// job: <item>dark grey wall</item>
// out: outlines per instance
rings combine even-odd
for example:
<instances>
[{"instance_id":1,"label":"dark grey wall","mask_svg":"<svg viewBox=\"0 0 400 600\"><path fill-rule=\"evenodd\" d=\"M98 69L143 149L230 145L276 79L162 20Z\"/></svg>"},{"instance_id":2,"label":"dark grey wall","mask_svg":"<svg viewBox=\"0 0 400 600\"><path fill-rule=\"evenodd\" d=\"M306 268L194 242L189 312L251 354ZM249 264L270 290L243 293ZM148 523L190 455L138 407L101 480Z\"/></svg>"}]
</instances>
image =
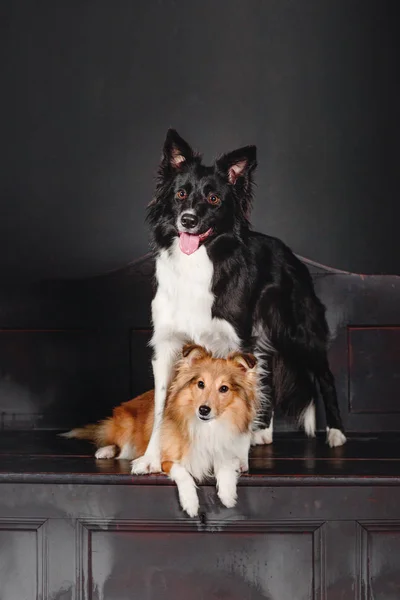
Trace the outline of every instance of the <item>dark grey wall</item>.
<instances>
[{"instance_id":1,"label":"dark grey wall","mask_svg":"<svg viewBox=\"0 0 400 600\"><path fill-rule=\"evenodd\" d=\"M1 0L1 73L0 272L38 277L87 275L124 265L147 251L147 233L143 223L146 203L151 199L154 173L166 129L172 125L211 160L214 155L248 142L259 146L258 186L253 221L256 228L283 238L296 251L312 259L341 268L358 271L400 273L399 213L399 69L396 46L399 29L395 16L397 2L378 0L153 0L149 3L123 0Z\"/></svg>"}]
</instances>

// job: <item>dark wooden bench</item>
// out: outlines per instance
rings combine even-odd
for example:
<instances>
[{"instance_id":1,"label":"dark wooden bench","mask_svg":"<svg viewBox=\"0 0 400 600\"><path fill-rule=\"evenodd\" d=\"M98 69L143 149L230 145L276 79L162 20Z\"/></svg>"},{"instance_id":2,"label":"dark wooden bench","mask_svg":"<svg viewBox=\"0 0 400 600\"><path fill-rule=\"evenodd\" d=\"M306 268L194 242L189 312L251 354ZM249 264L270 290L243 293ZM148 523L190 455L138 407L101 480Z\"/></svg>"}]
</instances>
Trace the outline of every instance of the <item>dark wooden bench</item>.
<instances>
[{"instance_id":1,"label":"dark wooden bench","mask_svg":"<svg viewBox=\"0 0 400 600\"><path fill-rule=\"evenodd\" d=\"M337 382L340 403L349 439L345 447L330 450L324 442L324 412L318 410L319 437L309 441L288 421L279 421L274 445L253 450L249 473L240 479L238 507L228 509L221 507L212 484L200 488L201 512L199 519L187 519L179 508L175 489L165 476L132 477L127 462L95 461L90 444L58 438L56 432L108 415L112 407L152 386L149 348L152 258L146 257L122 270L86 280L21 285L2 282L0 296L0 600L117 600L146 599L316 600L400 599L400 278L395 276L363 276L341 272L309 263L318 293L327 306L332 338L330 360Z\"/></svg>"}]
</instances>

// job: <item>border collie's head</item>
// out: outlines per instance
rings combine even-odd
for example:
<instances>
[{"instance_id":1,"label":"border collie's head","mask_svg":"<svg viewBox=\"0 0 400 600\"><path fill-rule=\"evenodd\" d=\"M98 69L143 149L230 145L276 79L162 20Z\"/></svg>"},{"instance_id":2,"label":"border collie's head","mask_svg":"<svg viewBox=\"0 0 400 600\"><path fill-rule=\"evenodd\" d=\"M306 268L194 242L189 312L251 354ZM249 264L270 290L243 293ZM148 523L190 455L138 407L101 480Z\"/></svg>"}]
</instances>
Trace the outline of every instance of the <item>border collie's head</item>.
<instances>
[{"instance_id":1,"label":"border collie's head","mask_svg":"<svg viewBox=\"0 0 400 600\"><path fill-rule=\"evenodd\" d=\"M217 236L226 233L239 233L248 227L248 216L251 208L252 192L252 174L256 166L256 146L247 146L223 155L209 167L203 165L200 156L181 138L175 130L169 129L165 142L162 161L159 168L155 197L149 206L148 220L152 229L153 241L157 247L168 248L179 235L179 242L182 253L191 254L197 250L200 244L207 244Z\"/></svg>"}]
</instances>

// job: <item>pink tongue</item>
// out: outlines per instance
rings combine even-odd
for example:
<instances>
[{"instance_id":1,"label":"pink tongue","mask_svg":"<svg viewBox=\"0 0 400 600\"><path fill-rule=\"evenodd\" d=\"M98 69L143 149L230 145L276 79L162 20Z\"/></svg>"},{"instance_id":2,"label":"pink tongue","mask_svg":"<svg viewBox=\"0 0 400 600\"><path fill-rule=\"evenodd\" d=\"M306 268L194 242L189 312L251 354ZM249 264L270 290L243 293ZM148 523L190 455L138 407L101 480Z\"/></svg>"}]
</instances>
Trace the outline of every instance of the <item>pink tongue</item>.
<instances>
[{"instance_id":1,"label":"pink tongue","mask_svg":"<svg viewBox=\"0 0 400 600\"><path fill-rule=\"evenodd\" d=\"M200 241L200 236L192 234L184 233L183 232L179 234L180 236L179 243L181 251L188 255L192 254L198 249Z\"/></svg>"}]
</instances>

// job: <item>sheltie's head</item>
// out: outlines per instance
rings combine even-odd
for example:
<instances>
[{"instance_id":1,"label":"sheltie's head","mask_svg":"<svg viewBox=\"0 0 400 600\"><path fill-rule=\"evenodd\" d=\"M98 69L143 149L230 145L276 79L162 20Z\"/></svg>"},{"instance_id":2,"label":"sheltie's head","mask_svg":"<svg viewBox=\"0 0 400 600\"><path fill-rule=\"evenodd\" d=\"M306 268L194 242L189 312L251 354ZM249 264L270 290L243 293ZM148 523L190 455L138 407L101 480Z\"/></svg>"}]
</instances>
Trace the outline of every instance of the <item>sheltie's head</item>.
<instances>
[{"instance_id":1,"label":"sheltie's head","mask_svg":"<svg viewBox=\"0 0 400 600\"><path fill-rule=\"evenodd\" d=\"M153 201L149 204L148 216L154 244L158 248L168 248L179 236L179 245L182 252L192 255L202 244L209 245L221 234L236 232L238 234L247 228L252 198L252 175L256 165L256 146L246 146L223 155L210 166L202 165L201 156L194 152L187 142L182 139L175 130L169 129L163 149L163 156L159 169L156 191Z\"/></svg>"},{"instance_id":2,"label":"sheltie's head","mask_svg":"<svg viewBox=\"0 0 400 600\"><path fill-rule=\"evenodd\" d=\"M249 430L258 410L256 359L253 355L239 352L232 353L225 359L214 358L203 347L195 345L185 345L182 351L182 357L177 367L177 372L170 390L166 410L166 414L172 419L177 420L186 425L196 422L205 426L216 420L223 422L238 433L243 433Z\"/></svg>"}]
</instances>

